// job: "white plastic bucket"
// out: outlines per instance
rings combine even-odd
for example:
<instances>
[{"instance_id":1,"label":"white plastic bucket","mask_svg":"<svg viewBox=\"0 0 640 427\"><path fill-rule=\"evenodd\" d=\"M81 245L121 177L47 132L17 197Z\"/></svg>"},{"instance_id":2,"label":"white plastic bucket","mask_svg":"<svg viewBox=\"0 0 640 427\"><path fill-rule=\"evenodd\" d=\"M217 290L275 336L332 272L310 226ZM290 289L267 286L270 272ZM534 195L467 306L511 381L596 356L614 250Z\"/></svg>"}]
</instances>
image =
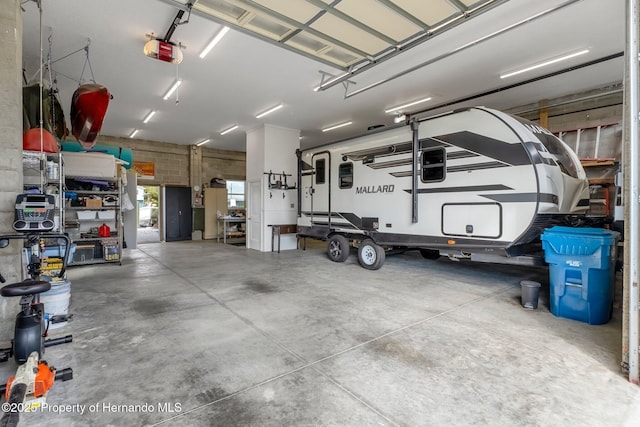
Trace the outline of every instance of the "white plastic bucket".
<instances>
[{"instance_id":1,"label":"white plastic bucket","mask_svg":"<svg viewBox=\"0 0 640 427\"><path fill-rule=\"evenodd\" d=\"M67 315L70 301L71 285L70 281L57 281L55 282L51 282L51 289L48 291L40 294L40 300L44 305L44 309L46 314L49 318L56 315ZM54 329L64 326L68 322L61 322L59 323L52 323L49 325L49 329Z\"/></svg>"}]
</instances>

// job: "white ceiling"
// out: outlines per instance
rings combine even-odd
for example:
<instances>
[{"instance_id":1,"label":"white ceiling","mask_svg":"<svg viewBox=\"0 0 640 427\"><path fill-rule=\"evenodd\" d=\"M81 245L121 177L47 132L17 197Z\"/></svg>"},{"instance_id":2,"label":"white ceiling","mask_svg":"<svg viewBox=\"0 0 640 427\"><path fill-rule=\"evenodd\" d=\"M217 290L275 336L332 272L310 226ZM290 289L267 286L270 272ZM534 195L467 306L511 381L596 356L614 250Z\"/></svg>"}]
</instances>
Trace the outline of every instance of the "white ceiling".
<instances>
[{"instance_id":1,"label":"white ceiling","mask_svg":"<svg viewBox=\"0 0 640 427\"><path fill-rule=\"evenodd\" d=\"M179 66L146 57L143 53L147 33L164 36L183 3L172 0L42 0L43 55L52 59L60 99L69 123L70 99L82 76L83 84L92 80L88 64L83 71L86 56L83 47L89 42L89 62L96 82L107 87L113 96L100 134L127 138L135 128L140 130L135 138L180 144L194 144L206 138L213 139L206 147L245 151L245 132L263 123L301 130L303 148L366 132L369 125L393 125L393 115L383 113L385 109L427 96L432 97L431 101L412 108L408 112L441 105L622 52L625 39L625 2L609 0L509 0L361 73L350 76L350 85L339 84L318 92L312 90L321 83L322 72L337 75L344 73L345 69L322 62L253 36L235 25L204 60L197 55L223 26L194 7L188 22L177 27L170 41L185 45L183 62ZM617 58L465 102L434 109L434 113L464 106L481 105L504 109L622 82L625 60ZM40 23L36 2L26 0L23 4L23 57L25 72L29 79L38 76ZM499 74L588 47L589 53L564 62L506 79L499 79ZM343 0L345 6L376 10L376 0ZM162 97L177 77L184 80L177 95L164 102ZM257 120L255 115L279 103L285 104L281 110ZM324 133L319 129L350 120L351 126ZM278 0L279 5L307 3L318 5L317 0ZM413 68L417 69L359 93L357 91ZM465 45L519 23L514 28L461 49ZM147 125L141 122L151 109L158 112ZM221 137L219 132L236 124L239 129ZM566 5L533 20L526 20L536 14ZM228 0L239 4L256 2L245 0ZM393 0L397 5L409 2ZM273 1L259 0L262 5Z\"/></svg>"}]
</instances>

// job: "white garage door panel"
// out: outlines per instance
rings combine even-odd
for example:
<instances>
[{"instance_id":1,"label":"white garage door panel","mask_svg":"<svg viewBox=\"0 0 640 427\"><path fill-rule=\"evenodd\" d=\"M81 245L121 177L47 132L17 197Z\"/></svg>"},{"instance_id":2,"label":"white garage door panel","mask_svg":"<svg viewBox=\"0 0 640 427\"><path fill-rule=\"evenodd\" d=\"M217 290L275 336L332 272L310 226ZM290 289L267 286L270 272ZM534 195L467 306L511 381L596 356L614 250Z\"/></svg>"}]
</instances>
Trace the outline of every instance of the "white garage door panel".
<instances>
[{"instance_id":1,"label":"white garage door panel","mask_svg":"<svg viewBox=\"0 0 640 427\"><path fill-rule=\"evenodd\" d=\"M501 208L500 204L490 203L492 204L444 204L442 210L443 217L442 224L442 232L446 235L475 237L494 238L501 237L502 229L501 225L502 221Z\"/></svg>"}]
</instances>

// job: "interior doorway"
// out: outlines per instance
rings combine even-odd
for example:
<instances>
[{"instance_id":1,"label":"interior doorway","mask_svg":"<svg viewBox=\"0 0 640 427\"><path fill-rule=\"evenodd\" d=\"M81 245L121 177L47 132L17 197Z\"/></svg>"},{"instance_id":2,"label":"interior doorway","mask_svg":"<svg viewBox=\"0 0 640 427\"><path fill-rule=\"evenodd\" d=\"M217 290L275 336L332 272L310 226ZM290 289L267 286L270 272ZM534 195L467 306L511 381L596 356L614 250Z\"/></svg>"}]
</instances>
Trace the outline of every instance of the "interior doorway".
<instances>
[{"instance_id":1,"label":"interior doorway","mask_svg":"<svg viewBox=\"0 0 640 427\"><path fill-rule=\"evenodd\" d=\"M158 226L159 186L143 186L137 185L136 207L137 211L137 244L154 243L160 243L160 235Z\"/></svg>"}]
</instances>

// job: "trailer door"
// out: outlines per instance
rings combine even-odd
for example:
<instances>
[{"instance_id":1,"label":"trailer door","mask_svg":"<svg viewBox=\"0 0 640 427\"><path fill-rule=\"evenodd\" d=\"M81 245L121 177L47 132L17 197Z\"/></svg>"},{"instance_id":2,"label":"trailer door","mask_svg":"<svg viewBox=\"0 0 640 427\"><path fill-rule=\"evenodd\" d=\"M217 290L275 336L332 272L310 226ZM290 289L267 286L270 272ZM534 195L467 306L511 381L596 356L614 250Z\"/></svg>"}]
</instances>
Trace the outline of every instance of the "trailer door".
<instances>
[{"instance_id":1,"label":"trailer door","mask_svg":"<svg viewBox=\"0 0 640 427\"><path fill-rule=\"evenodd\" d=\"M330 226L330 213L331 207L330 198L331 176L331 170L330 153L326 151L315 153L312 157L313 174L310 191L311 199L311 207L312 221L315 223L323 223Z\"/></svg>"}]
</instances>

